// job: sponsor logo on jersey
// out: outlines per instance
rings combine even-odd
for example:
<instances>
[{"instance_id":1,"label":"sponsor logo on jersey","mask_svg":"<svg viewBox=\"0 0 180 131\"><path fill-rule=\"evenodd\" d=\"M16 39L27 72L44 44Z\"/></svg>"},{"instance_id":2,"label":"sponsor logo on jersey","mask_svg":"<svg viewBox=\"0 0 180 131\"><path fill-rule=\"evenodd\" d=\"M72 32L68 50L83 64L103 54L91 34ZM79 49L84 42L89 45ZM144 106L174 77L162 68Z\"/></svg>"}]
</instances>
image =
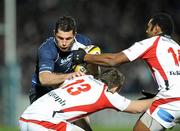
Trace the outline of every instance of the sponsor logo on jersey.
<instances>
[{"instance_id":1,"label":"sponsor logo on jersey","mask_svg":"<svg viewBox=\"0 0 180 131\"><path fill-rule=\"evenodd\" d=\"M168 112L162 109L160 109L157 113L159 117L163 120L167 122L172 122L174 120L174 116L173 116Z\"/></svg>"},{"instance_id":2,"label":"sponsor logo on jersey","mask_svg":"<svg viewBox=\"0 0 180 131\"><path fill-rule=\"evenodd\" d=\"M56 102L57 102L62 106L64 106L66 103L66 101L61 98L53 91L52 91L48 93L48 95L54 98Z\"/></svg>"},{"instance_id":3,"label":"sponsor logo on jersey","mask_svg":"<svg viewBox=\"0 0 180 131\"><path fill-rule=\"evenodd\" d=\"M65 63L70 62L72 58L72 54L70 55L64 59L62 57L61 61L61 65L63 65Z\"/></svg>"},{"instance_id":4,"label":"sponsor logo on jersey","mask_svg":"<svg viewBox=\"0 0 180 131\"><path fill-rule=\"evenodd\" d=\"M180 71L170 71L170 75L180 75Z\"/></svg>"}]
</instances>

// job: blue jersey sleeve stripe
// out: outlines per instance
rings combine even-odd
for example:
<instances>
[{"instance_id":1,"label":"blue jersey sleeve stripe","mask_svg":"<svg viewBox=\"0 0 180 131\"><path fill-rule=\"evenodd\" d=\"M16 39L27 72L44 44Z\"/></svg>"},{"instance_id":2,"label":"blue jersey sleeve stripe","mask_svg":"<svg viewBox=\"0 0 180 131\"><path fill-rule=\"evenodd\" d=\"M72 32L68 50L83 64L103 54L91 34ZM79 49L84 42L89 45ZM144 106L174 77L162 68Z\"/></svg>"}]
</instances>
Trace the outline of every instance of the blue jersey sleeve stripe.
<instances>
[{"instance_id":1,"label":"blue jersey sleeve stripe","mask_svg":"<svg viewBox=\"0 0 180 131\"><path fill-rule=\"evenodd\" d=\"M45 71L52 71L52 67L43 67L39 69L40 72Z\"/></svg>"}]
</instances>

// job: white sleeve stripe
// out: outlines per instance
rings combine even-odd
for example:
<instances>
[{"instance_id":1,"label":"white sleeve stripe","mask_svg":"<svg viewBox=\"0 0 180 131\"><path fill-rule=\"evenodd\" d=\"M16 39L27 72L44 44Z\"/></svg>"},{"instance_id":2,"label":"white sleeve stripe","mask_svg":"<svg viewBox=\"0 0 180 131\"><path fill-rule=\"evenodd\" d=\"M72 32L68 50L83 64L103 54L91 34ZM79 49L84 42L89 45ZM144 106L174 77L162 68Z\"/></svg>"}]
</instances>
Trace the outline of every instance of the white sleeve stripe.
<instances>
[{"instance_id":1,"label":"white sleeve stripe","mask_svg":"<svg viewBox=\"0 0 180 131\"><path fill-rule=\"evenodd\" d=\"M39 73L47 72L52 73L51 71L46 70L44 71L40 71Z\"/></svg>"}]
</instances>

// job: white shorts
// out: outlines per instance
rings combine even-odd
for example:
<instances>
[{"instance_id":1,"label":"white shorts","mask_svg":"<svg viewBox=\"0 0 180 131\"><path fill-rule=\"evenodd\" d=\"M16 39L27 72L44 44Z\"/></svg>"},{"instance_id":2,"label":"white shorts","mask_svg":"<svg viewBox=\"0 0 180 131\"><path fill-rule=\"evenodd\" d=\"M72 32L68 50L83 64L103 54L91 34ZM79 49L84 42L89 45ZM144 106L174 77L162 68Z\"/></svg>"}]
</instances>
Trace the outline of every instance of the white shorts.
<instances>
[{"instance_id":1,"label":"white shorts","mask_svg":"<svg viewBox=\"0 0 180 131\"><path fill-rule=\"evenodd\" d=\"M166 128L170 128L179 123L180 123L180 97L178 98L164 98L158 99L153 102L151 106L147 111L146 113L149 115L158 122L164 127Z\"/></svg>"},{"instance_id":2,"label":"white shorts","mask_svg":"<svg viewBox=\"0 0 180 131\"><path fill-rule=\"evenodd\" d=\"M79 127L68 122L64 122L64 121L57 124L52 123L50 122L44 121L32 120L28 120L21 118L20 118L19 122L20 130L23 131L84 131L83 129Z\"/></svg>"}]
</instances>

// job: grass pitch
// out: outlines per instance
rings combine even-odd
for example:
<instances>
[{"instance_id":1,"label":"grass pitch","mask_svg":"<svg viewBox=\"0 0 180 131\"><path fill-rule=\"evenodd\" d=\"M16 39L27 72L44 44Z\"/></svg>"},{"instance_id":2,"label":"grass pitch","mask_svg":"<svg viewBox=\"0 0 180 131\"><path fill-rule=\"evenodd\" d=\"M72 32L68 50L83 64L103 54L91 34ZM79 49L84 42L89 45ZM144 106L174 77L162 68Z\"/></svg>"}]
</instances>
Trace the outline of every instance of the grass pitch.
<instances>
[{"instance_id":1,"label":"grass pitch","mask_svg":"<svg viewBox=\"0 0 180 131\"><path fill-rule=\"evenodd\" d=\"M95 126L94 128L93 126L93 131L132 131L132 128L124 128L126 127L122 128L118 127L120 128L114 127L107 127ZM19 127L12 127L4 126L0 126L0 131L21 131L17 128ZM180 131L180 126L177 127L172 129L165 130L168 131Z\"/></svg>"}]
</instances>

